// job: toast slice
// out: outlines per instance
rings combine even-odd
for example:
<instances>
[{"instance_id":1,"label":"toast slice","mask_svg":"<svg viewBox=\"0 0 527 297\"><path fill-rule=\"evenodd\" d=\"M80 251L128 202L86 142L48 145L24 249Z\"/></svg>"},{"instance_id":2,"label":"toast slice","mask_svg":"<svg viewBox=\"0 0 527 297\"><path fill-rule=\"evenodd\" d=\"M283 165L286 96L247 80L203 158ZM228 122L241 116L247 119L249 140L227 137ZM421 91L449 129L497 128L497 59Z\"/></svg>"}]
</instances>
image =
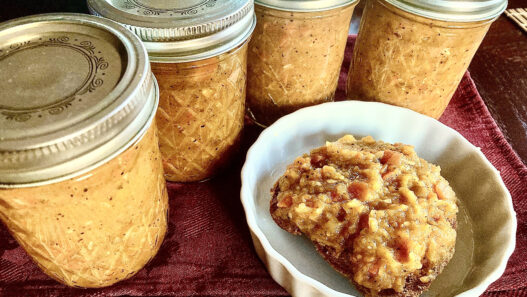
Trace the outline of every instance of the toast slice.
<instances>
[{"instance_id":1,"label":"toast slice","mask_svg":"<svg viewBox=\"0 0 527 297\"><path fill-rule=\"evenodd\" d=\"M334 143L329 143L295 160L271 190L270 213L277 225L288 232L297 235L304 235L310 238L319 254L336 270L351 280L357 289L366 296L420 296L448 263L454 253L457 205L455 195L446 181L439 175L436 166L419 159L411 147L400 144L394 145L374 141L370 138L359 140L347 136ZM392 209L410 209L420 207L418 212L426 212L426 216L400 221L387 219L390 224L381 225L382 220L375 221L376 216L383 211L389 214ZM378 259L371 259L371 253L364 253L364 242L371 242L370 238L387 240L380 245L387 248L379 248ZM377 171L381 178L386 177L377 193L362 194L377 187L368 180L376 177L370 173ZM420 228L428 232L426 236L416 237L417 242L400 235ZM412 188L413 204L404 195L403 184ZM419 178L411 185L402 183L413 173ZM401 267L408 270L398 276L394 268ZM390 233L380 238L373 231L376 227L382 234ZM339 183L345 184L346 194L339 190ZM355 209L345 209L347 204L356 205ZM390 203L384 203L387 196L393 197ZM410 217L415 216L410 210L404 214ZM403 228L405 224L411 225L410 231ZM434 172L429 177L423 173L429 171ZM371 163L369 167L364 164L364 159ZM395 193L399 194L398 199L393 198ZM361 187L353 186L360 181ZM394 182L398 187L392 189ZM314 183L305 183L309 179ZM393 227L399 221L399 227ZM391 278L391 282L383 281ZM397 171L396 167L404 168Z\"/></svg>"}]
</instances>

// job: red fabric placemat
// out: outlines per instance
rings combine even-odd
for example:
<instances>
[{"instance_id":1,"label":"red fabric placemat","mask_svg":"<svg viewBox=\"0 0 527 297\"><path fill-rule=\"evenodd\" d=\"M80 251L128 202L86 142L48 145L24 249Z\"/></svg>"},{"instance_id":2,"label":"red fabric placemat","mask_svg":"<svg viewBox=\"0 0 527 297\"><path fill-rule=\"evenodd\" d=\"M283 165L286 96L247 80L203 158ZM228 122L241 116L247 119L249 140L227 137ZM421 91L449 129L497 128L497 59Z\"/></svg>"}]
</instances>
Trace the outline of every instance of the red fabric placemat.
<instances>
[{"instance_id":1,"label":"red fabric placemat","mask_svg":"<svg viewBox=\"0 0 527 297\"><path fill-rule=\"evenodd\" d=\"M157 256L133 278L105 289L72 289L59 284L42 273L10 235L4 226L0 225L0 296L173 296L288 296L287 292L272 280L254 251L239 196L241 184L239 174L248 148L255 140L261 131L258 127L248 124L244 133L242 149L231 168L211 181L192 184L169 183L170 208L169 231ZM509 262L505 274L488 289L484 296L527 296L527 188L527 168L520 160L506 141L483 103L469 74L467 72L440 122L457 130L474 145L478 146L499 171L512 196L518 220L517 247ZM343 100L345 81L355 36L350 36L336 97Z\"/></svg>"}]
</instances>

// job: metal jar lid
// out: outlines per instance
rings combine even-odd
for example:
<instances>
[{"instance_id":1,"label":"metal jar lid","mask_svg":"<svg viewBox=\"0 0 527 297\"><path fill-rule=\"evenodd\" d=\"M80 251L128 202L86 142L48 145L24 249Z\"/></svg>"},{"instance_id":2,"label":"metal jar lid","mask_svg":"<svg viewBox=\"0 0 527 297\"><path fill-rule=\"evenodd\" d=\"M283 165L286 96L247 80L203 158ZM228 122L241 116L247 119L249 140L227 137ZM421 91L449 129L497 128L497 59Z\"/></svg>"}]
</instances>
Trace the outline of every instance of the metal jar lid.
<instances>
[{"instance_id":1,"label":"metal jar lid","mask_svg":"<svg viewBox=\"0 0 527 297\"><path fill-rule=\"evenodd\" d=\"M334 9L340 7L350 5L357 2L359 0L255 0L255 4L279 10L299 12L307 12L322 11Z\"/></svg>"},{"instance_id":2,"label":"metal jar lid","mask_svg":"<svg viewBox=\"0 0 527 297\"><path fill-rule=\"evenodd\" d=\"M461 1L457 0L383 0L396 7L419 16L443 21L466 22L474 22L494 19L500 15L507 7L507 0L465 0Z\"/></svg>"},{"instance_id":3,"label":"metal jar lid","mask_svg":"<svg viewBox=\"0 0 527 297\"><path fill-rule=\"evenodd\" d=\"M141 137L152 121L158 102L157 86L151 72L146 51L137 37L118 24L98 17L79 14L46 14L17 19L0 24L0 187L27 187L57 182L85 173L106 162L126 149Z\"/></svg>"},{"instance_id":4,"label":"metal jar lid","mask_svg":"<svg viewBox=\"0 0 527 297\"><path fill-rule=\"evenodd\" d=\"M252 0L185 0L179 1L157 0L87 0L88 8L92 14L99 15L116 21L128 28L143 40L152 61L157 62L185 62L199 60L215 56L234 48L248 39L253 31L256 22Z\"/></svg>"}]
</instances>

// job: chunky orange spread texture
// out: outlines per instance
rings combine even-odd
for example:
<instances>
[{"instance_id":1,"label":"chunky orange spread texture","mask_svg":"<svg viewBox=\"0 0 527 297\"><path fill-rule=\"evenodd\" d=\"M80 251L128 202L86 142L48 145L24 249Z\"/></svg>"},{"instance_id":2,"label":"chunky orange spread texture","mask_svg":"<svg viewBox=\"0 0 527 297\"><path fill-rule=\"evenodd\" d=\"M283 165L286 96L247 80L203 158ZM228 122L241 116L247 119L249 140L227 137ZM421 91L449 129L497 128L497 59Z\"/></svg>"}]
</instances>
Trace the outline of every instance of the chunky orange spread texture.
<instances>
[{"instance_id":1,"label":"chunky orange spread texture","mask_svg":"<svg viewBox=\"0 0 527 297\"><path fill-rule=\"evenodd\" d=\"M69 286L80 287L105 287L133 276L150 260L154 257L161 245L167 229L168 199L158 145L158 138L154 122L140 140L106 163L80 176L56 183L32 187L8 189L0 189L0 219L7 227L13 236L42 270L51 277Z\"/></svg>"},{"instance_id":2,"label":"chunky orange spread texture","mask_svg":"<svg viewBox=\"0 0 527 297\"><path fill-rule=\"evenodd\" d=\"M325 11L307 12L297 12L283 11L255 4L255 12L257 19L256 27L249 45L248 60L247 101L248 106L252 114L259 123L269 125L279 118L300 108L326 102L333 100L344 55L350 22L355 4Z\"/></svg>"},{"instance_id":3,"label":"chunky orange spread texture","mask_svg":"<svg viewBox=\"0 0 527 297\"><path fill-rule=\"evenodd\" d=\"M452 22L434 20L409 13L380 0L366 2L358 38L355 47L348 77L347 92L348 99L357 100L378 101L408 108L435 118L439 118L448 104L493 20L473 22Z\"/></svg>"},{"instance_id":4,"label":"chunky orange spread texture","mask_svg":"<svg viewBox=\"0 0 527 297\"><path fill-rule=\"evenodd\" d=\"M183 182L190 182L203 180L211 177L227 164L238 148L238 142L243 128L245 108L245 98L247 51L247 42L234 49L215 57L197 61L180 63L151 63L152 70L158 82L160 91L160 102L156 117L158 129L160 133L159 144L164 166L165 178L170 181Z\"/></svg>"},{"instance_id":5,"label":"chunky orange spread texture","mask_svg":"<svg viewBox=\"0 0 527 297\"><path fill-rule=\"evenodd\" d=\"M412 146L398 143L392 144L376 141L370 136L357 140L350 134L296 159L277 182L273 192L277 200L277 207L273 214L274 219L287 220L315 243L328 248L338 257L345 253L350 264L352 280L372 296L385 289L392 289L396 292L403 292L408 277L415 276L422 283L428 283L436 277L438 271L433 269L449 261L453 254L456 237L456 214L458 210L455 194L447 182L440 174L440 168L418 157Z\"/></svg>"}]
</instances>

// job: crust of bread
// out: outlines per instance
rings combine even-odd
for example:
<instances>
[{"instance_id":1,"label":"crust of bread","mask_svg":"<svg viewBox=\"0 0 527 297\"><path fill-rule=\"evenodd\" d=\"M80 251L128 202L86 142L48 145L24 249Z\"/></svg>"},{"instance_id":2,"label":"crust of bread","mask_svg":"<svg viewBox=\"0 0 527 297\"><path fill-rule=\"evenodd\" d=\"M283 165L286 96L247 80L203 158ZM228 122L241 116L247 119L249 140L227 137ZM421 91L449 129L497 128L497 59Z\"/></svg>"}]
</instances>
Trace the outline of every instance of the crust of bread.
<instances>
[{"instance_id":1,"label":"crust of bread","mask_svg":"<svg viewBox=\"0 0 527 297\"><path fill-rule=\"evenodd\" d=\"M297 235L302 235L302 233L299 228L295 225L288 219L282 217L278 215L279 213L279 209L277 205L278 201L277 202L277 197L279 192L279 188L278 184L275 184L275 185L271 191L272 199L270 205L270 213L275 223L283 229L290 233Z\"/></svg>"}]
</instances>

